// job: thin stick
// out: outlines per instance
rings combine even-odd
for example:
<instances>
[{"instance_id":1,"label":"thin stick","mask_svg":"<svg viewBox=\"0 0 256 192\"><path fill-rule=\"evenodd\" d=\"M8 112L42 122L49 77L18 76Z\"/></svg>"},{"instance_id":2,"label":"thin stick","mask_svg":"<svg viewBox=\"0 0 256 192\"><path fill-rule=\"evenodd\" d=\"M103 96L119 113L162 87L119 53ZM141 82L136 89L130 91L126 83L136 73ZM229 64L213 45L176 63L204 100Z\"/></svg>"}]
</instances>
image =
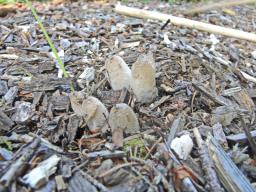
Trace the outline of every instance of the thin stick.
<instances>
[{"instance_id":1,"label":"thin stick","mask_svg":"<svg viewBox=\"0 0 256 192\"><path fill-rule=\"evenodd\" d=\"M234 0L230 1L224 0L224 1L213 3L202 6L197 7L193 9L193 8L188 10L183 13L186 15L193 15L198 13L207 12L205 11L221 8L235 6L245 4L256 3L256 0L238 0L232 1Z\"/></svg>"},{"instance_id":2,"label":"thin stick","mask_svg":"<svg viewBox=\"0 0 256 192\"><path fill-rule=\"evenodd\" d=\"M194 135L196 139L196 142L199 148L199 153L201 161L202 168L206 176L205 178L209 187L210 191L215 192L222 192L224 191L219 182L216 172L215 173L213 162L210 157L208 147L202 139L199 131L198 128L194 128L193 131Z\"/></svg>"},{"instance_id":3,"label":"thin stick","mask_svg":"<svg viewBox=\"0 0 256 192\"><path fill-rule=\"evenodd\" d=\"M249 129L250 127L250 125L248 129L248 124L247 126L242 116L240 114L240 118L242 125L242 126L246 135L252 150L255 156L256 154L256 143L252 136L252 135Z\"/></svg>"},{"instance_id":4,"label":"thin stick","mask_svg":"<svg viewBox=\"0 0 256 192\"><path fill-rule=\"evenodd\" d=\"M146 160L152 152L157 146L157 144L161 142L162 141L162 137L161 137L156 141L155 142L148 152L144 158L144 160Z\"/></svg>"},{"instance_id":5,"label":"thin stick","mask_svg":"<svg viewBox=\"0 0 256 192\"><path fill-rule=\"evenodd\" d=\"M99 182L93 177L87 173L83 171L80 170L80 172L85 178L86 179L94 185L103 192L107 192L111 191L107 189L109 188L106 188L103 184Z\"/></svg>"},{"instance_id":6,"label":"thin stick","mask_svg":"<svg viewBox=\"0 0 256 192\"><path fill-rule=\"evenodd\" d=\"M166 22L169 18L171 23L174 25L180 26L184 26L190 28L208 32L222 35L235 38L256 42L256 34L242 31L240 30L229 28L223 27L216 25L201 22L184 18L174 16L157 12L144 10L120 5L116 5L115 8L115 12L125 15L133 17L148 19L152 19L159 20Z\"/></svg>"},{"instance_id":7,"label":"thin stick","mask_svg":"<svg viewBox=\"0 0 256 192\"><path fill-rule=\"evenodd\" d=\"M99 175L98 177L101 178L113 173L117 171L122 168L127 167L134 166L132 165L137 165L139 164L135 162L131 162L129 163L121 164L114 167Z\"/></svg>"}]
</instances>

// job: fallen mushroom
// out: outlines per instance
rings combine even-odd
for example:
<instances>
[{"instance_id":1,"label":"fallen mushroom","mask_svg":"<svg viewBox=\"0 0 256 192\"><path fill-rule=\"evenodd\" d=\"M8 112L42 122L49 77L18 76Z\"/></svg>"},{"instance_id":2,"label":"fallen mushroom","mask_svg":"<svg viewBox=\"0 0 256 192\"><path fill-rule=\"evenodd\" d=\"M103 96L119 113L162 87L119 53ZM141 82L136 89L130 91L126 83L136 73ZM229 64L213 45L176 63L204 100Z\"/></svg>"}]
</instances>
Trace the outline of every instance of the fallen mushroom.
<instances>
[{"instance_id":1,"label":"fallen mushroom","mask_svg":"<svg viewBox=\"0 0 256 192\"><path fill-rule=\"evenodd\" d=\"M81 116L85 118L87 126L91 132L96 132L100 131L105 132L108 127L107 120L109 115L108 111L102 102L96 98L92 96L90 96L85 99L85 98L81 92L75 92L70 95L71 105L75 113L79 116Z\"/></svg>"},{"instance_id":2,"label":"fallen mushroom","mask_svg":"<svg viewBox=\"0 0 256 192\"><path fill-rule=\"evenodd\" d=\"M131 74L131 70L130 69L123 59L119 56L114 56L112 57L106 61L105 65L108 75L108 80L113 90L118 91L116 90L121 90L124 88L125 88L129 89L130 85Z\"/></svg>"},{"instance_id":3,"label":"fallen mushroom","mask_svg":"<svg viewBox=\"0 0 256 192\"><path fill-rule=\"evenodd\" d=\"M136 133L140 131L140 128L138 120L136 115L133 111L128 105L124 103L119 103L121 104L117 104L111 109L109 117L109 124L111 128L112 135L112 139L114 144L119 147L123 146L123 133L129 134Z\"/></svg>"},{"instance_id":4,"label":"fallen mushroom","mask_svg":"<svg viewBox=\"0 0 256 192\"><path fill-rule=\"evenodd\" d=\"M156 89L155 72L155 64L152 53L148 53L150 54L144 54L140 56L134 64L133 63L132 70L131 87L135 95L138 102L147 103L148 103L152 102L155 97L157 96L158 92L157 87Z\"/></svg>"}]
</instances>

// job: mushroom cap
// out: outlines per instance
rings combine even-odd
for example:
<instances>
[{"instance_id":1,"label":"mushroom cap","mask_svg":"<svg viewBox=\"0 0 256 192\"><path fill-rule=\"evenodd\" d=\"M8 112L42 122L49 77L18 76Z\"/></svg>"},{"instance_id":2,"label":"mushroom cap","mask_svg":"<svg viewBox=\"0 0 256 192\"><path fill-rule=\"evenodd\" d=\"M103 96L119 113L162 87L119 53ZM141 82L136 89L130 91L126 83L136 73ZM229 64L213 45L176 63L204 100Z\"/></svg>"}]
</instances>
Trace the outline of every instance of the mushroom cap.
<instances>
[{"instance_id":1,"label":"mushroom cap","mask_svg":"<svg viewBox=\"0 0 256 192\"><path fill-rule=\"evenodd\" d=\"M146 55L144 54L140 56L139 57L135 63L133 64L132 69L131 87L136 97L136 98L139 102L146 103L152 102L155 97L157 96L158 92L156 87L155 72L155 63L152 55L150 54Z\"/></svg>"},{"instance_id":2,"label":"mushroom cap","mask_svg":"<svg viewBox=\"0 0 256 192\"><path fill-rule=\"evenodd\" d=\"M121 104L117 104L111 109L109 117L109 124L111 128L112 132L113 132L117 129L122 129L126 134L130 134L135 133L140 131L140 128L138 120L136 115L133 111L128 105L124 103L119 103Z\"/></svg>"},{"instance_id":3,"label":"mushroom cap","mask_svg":"<svg viewBox=\"0 0 256 192\"><path fill-rule=\"evenodd\" d=\"M131 70L130 69L123 59L119 56L114 56L106 60L105 67L107 71L108 75L108 80L113 90L118 91L116 90L121 90L124 88L125 88L129 89L130 85L131 74Z\"/></svg>"},{"instance_id":4,"label":"mushroom cap","mask_svg":"<svg viewBox=\"0 0 256 192\"><path fill-rule=\"evenodd\" d=\"M92 96L90 96L86 98L84 94L80 92L75 92L70 95L71 105L75 113L79 116L81 116L86 119L88 128L92 131L95 132L100 130L104 131L108 128L107 123L107 121L109 114L107 109L102 102L98 99Z\"/></svg>"},{"instance_id":5,"label":"mushroom cap","mask_svg":"<svg viewBox=\"0 0 256 192\"><path fill-rule=\"evenodd\" d=\"M107 109L101 101L96 98L92 96L89 96L85 101L83 104L83 108L86 110L87 118L85 118L89 121L87 121L87 125L90 130L91 131L95 132L100 130L104 131L106 130L108 126L107 121L109 114Z\"/></svg>"}]
</instances>

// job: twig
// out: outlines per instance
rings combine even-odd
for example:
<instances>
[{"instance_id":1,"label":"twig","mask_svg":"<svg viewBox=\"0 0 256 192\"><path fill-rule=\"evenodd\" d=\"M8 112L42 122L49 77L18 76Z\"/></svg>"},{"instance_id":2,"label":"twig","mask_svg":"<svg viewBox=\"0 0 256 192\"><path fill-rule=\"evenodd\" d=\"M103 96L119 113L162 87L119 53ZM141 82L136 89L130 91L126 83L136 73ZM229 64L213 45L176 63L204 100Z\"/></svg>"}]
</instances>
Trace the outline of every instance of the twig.
<instances>
[{"instance_id":1,"label":"twig","mask_svg":"<svg viewBox=\"0 0 256 192\"><path fill-rule=\"evenodd\" d=\"M201 92L208 97L213 101L218 104L221 105L226 106L229 104L223 100L225 99L220 97L221 96L216 95L211 92L200 83L196 81L193 81L192 84L195 88L196 89Z\"/></svg>"},{"instance_id":2,"label":"twig","mask_svg":"<svg viewBox=\"0 0 256 192\"><path fill-rule=\"evenodd\" d=\"M101 150L103 151L98 151L85 154L84 154L87 158L92 159L99 157L104 158L122 158L126 156L126 153L124 151L116 150L117 151Z\"/></svg>"},{"instance_id":3,"label":"twig","mask_svg":"<svg viewBox=\"0 0 256 192\"><path fill-rule=\"evenodd\" d=\"M22 172L30 159L31 159L36 150L40 143L41 139L38 137L37 137L25 148L23 150L23 155L19 158L12 164L8 167L8 169L2 177L1 176L0 183L2 184L6 187L8 187L11 183L14 180L22 174Z\"/></svg>"},{"instance_id":4,"label":"twig","mask_svg":"<svg viewBox=\"0 0 256 192\"><path fill-rule=\"evenodd\" d=\"M214 137L210 136L210 137L207 143L211 159L213 160L215 167L221 182L227 191L232 192L253 192L255 191L252 186L248 180L244 175L238 168L222 148L218 143Z\"/></svg>"},{"instance_id":5,"label":"twig","mask_svg":"<svg viewBox=\"0 0 256 192\"><path fill-rule=\"evenodd\" d=\"M170 23L170 19L168 19L165 24L161 27L161 31L162 30Z\"/></svg>"},{"instance_id":6,"label":"twig","mask_svg":"<svg viewBox=\"0 0 256 192\"><path fill-rule=\"evenodd\" d=\"M146 166L147 166L154 171L156 175L161 175L161 177L163 184L168 185L168 190L169 192L173 192L175 191L173 187L174 186L171 186L169 185L167 180L166 179L162 174L161 172L157 170L154 166L150 166L145 160L135 157L130 157L130 160L138 162Z\"/></svg>"},{"instance_id":7,"label":"twig","mask_svg":"<svg viewBox=\"0 0 256 192\"><path fill-rule=\"evenodd\" d=\"M109 191L104 185L99 182L94 178L85 172L80 170L80 172L85 178L99 189L104 192L109 192Z\"/></svg>"},{"instance_id":8,"label":"twig","mask_svg":"<svg viewBox=\"0 0 256 192\"><path fill-rule=\"evenodd\" d=\"M126 163L118 165L110 169L103 173L98 176L100 178L105 177L105 176L117 171L122 168L127 167L133 166L134 165L138 165L138 163L132 162L128 163Z\"/></svg>"},{"instance_id":9,"label":"twig","mask_svg":"<svg viewBox=\"0 0 256 192\"><path fill-rule=\"evenodd\" d=\"M208 32L236 38L250 41L255 42L256 42L256 34L230 28L228 28L211 24L201 22L184 18L174 16L157 12L144 10L120 5L116 5L115 8L115 12L125 15L133 17L148 19L153 19L157 20L166 21L169 19L171 24L179 26L184 26L190 28L204 31Z\"/></svg>"},{"instance_id":10,"label":"twig","mask_svg":"<svg viewBox=\"0 0 256 192\"><path fill-rule=\"evenodd\" d=\"M255 142L251 133L249 130L249 129L245 123L245 122L242 116L240 114L240 119L244 130L250 145L252 150L255 156L256 154L256 142Z\"/></svg>"},{"instance_id":11,"label":"twig","mask_svg":"<svg viewBox=\"0 0 256 192\"><path fill-rule=\"evenodd\" d=\"M79 170L83 167L88 164L89 160L86 160L86 161L77 166L70 171L73 173Z\"/></svg>"},{"instance_id":12,"label":"twig","mask_svg":"<svg viewBox=\"0 0 256 192\"><path fill-rule=\"evenodd\" d=\"M189 8L189 10L185 11L184 14L187 15L192 15L208 11L208 10L212 10L214 9L227 7L240 5L244 4L255 3L256 1L254 0L237 0L227 1L225 0L225 1L214 3L203 6L198 7L193 9Z\"/></svg>"},{"instance_id":13,"label":"twig","mask_svg":"<svg viewBox=\"0 0 256 192\"><path fill-rule=\"evenodd\" d=\"M209 190L213 192L222 192L224 191L219 182L216 172L215 172L213 163L209 155L209 151L207 146L202 139L199 131L198 128L194 128L193 131L194 135L196 139L197 144L199 148L199 152L201 161L202 167L203 170L206 175L206 179L208 186Z\"/></svg>"},{"instance_id":14,"label":"twig","mask_svg":"<svg viewBox=\"0 0 256 192\"><path fill-rule=\"evenodd\" d=\"M162 137L161 137L156 141L155 142L148 152L144 158L146 160L155 148L156 148L157 144L161 142L162 141Z\"/></svg>"}]
</instances>

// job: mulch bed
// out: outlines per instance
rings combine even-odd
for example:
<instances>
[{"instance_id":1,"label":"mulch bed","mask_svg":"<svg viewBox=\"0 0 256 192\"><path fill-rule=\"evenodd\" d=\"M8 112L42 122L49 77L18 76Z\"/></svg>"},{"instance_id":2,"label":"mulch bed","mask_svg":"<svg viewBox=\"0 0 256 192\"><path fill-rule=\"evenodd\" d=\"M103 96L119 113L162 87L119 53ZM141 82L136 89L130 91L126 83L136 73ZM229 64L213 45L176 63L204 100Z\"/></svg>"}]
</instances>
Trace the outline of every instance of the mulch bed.
<instances>
[{"instance_id":1,"label":"mulch bed","mask_svg":"<svg viewBox=\"0 0 256 192\"><path fill-rule=\"evenodd\" d=\"M256 179L255 157L256 153L255 109L256 93L256 44L250 42L221 36L151 20L137 19L116 14L113 10L114 2L78 2L62 3L57 4L35 4L42 21L62 60L69 75L65 78L53 56L50 48L31 12L25 9L13 11L0 19L0 171L0 191L38 191L42 192L55 191L120 191L253 191ZM110 129L93 131L88 128L87 121L72 108L70 100L71 91L70 86L71 81L76 92L99 99L109 112L117 103L127 103L135 113L141 129L135 133L122 133L114 137ZM158 95L149 103L138 102L132 90L126 89L115 91L111 88L105 66L106 60L115 55L120 56L130 68L140 56L149 52L153 54L155 65L155 78ZM254 5L244 5L221 10L213 10L188 17L191 19L251 32L256 32L256 10ZM182 17L184 12L197 4L189 3L179 3L173 4L150 2L146 4L131 1L129 6L154 10Z\"/></svg>"}]
</instances>

